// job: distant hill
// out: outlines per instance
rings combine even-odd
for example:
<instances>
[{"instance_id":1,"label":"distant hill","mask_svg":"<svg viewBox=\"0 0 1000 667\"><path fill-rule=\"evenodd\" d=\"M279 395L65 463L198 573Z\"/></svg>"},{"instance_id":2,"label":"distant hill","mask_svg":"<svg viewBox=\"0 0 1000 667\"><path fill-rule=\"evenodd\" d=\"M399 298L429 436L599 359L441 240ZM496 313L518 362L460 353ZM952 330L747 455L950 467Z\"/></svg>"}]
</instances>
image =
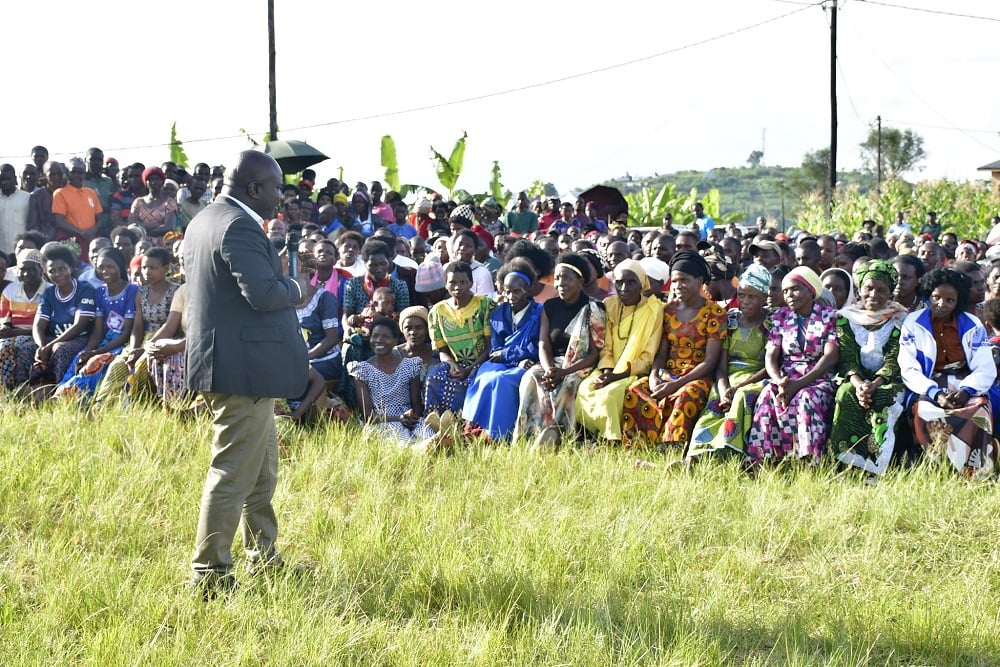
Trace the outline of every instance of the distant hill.
<instances>
[{"instance_id":1,"label":"distant hill","mask_svg":"<svg viewBox=\"0 0 1000 667\"><path fill-rule=\"evenodd\" d=\"M660 188L666 182L674 183L678 192L686 192L696 187L700 193L716 187L721 192L721 212L744 212L747 225L753 223L757 216L763 215L774 220L780 220L782 216L782 194L784 193L784 212L786 220L793 221L798 209L801 195L809 191L822 189L822 182L811 176L801 167L762 167L722 167L704 171L688 170L670 174L656 174L644 177L627 176L603 183L617 187L623 192L636 192L645 187ZM855 170L848 172L839 172L838 181L843 184L858 184L864 193L875 184L871 176Z\"/></svg>"}]
</instances>

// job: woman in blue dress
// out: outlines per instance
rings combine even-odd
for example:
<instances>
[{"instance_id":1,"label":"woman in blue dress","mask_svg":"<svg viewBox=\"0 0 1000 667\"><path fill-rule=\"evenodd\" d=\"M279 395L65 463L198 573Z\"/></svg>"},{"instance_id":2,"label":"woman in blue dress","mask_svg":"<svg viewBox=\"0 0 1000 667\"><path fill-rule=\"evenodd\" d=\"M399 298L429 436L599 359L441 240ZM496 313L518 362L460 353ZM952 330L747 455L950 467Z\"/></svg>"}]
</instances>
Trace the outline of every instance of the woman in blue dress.
<instances>
[{"instance_id":1,"label":"woman in blue dress","mask_svg":"<svg viewBox=\"0 0 1000 667\"><path fill-rule=\"evenodd\" d=\"M97 255L96 273L103 283L96 291L96 304L94 325L84 349L79 352L66 372L56 390L56 396L88 398L93 395L114 357L120 353L130 337L136 313L136 295L140 286L128 281L127 266L123 254L115 248L103 248Z\"/></svg>"},{"instance_id":2,"label":"woman in blue dress","mask_svg":"<svg viewBox=\"0 0 1000 667\"><path fill-rule=\"evenodd\" d=\"M488 360L481 365L467 391L462 416L473 428L479 427L494 440L510 438L517 418L520 380L526 370L538 362L540 329L542 305L533 299L530 290L536 280L535 272L526 261L515 259L500 269L497 276L505 301L497 306L490 316L490 347Z\"/></svg>"},{"instance_id":3,"label":"woman in blue dress","mask_svg":"<svg viewBox=\"0 0 1000 667\"><path fill-rule=\"evenodd\" d=\"M93 327L95 312L95 290L88 282L76 280L75 271L78 259L66 245L47 243L43 252L46 276L51 284L44 292L32 328L32 342L34 363L30 373L30 380L54 378L58 382L72 365L75 355L84 348Z\"/></svg>"}]
</instances>

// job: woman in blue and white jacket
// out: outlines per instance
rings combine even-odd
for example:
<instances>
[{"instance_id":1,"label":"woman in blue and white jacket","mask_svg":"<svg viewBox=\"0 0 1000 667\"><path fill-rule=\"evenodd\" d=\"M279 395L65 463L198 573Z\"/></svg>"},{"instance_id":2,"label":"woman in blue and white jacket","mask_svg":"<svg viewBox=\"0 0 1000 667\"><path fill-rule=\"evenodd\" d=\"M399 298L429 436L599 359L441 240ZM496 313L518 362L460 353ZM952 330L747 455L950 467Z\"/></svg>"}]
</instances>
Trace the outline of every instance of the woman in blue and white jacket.
<instances>
[{"instance_id":1,"label":"woman in blue and white jacket","mask_svg":"<svg viewBox=\"0 0 1000 667\"><path fill-rule=\"evenodd\" d=\"M945 458L964 476L978 478L993 475L997 455L993 443L993 417L1000 402L1000 392L993 386L996 374L986 330L978 318L965 312L971 285L968 277L954 269L938 267L921 278L920 291L930 305L907 316L902 326L899 359L901 375L907 389L907 404L912 410L915 439L927 455L937 460Z\"/></svg>"}]
</instances>

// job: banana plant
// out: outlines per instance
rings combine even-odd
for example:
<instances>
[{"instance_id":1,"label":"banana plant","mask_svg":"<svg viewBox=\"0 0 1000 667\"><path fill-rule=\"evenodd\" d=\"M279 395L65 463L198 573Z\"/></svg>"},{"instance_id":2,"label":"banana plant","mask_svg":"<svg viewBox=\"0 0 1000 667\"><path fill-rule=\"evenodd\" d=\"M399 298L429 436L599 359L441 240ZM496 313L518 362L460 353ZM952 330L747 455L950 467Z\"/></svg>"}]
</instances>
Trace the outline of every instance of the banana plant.
<instances>
[{"instance_id":1,"label":"banana plant","mask_svg":"<svg viewBox=\"0 0 1000 667\"><path fill-rule=\"evenodd\" d=\"M452 199L452 192L455 188L462 171L463 167L467 133L463 131L463 135L456 143L449 157L445 157L431 146L431 158L440 183L448 191L448 199Z\"/></svg>"},{"instance_id":2,"label":"banana plant","mask_svg":"<svg viewBox=\"0 0 1000 667\"><path fill-rule=\"evenodd\" d=\"M657 192L652 188L645 188L635 193L628 193L624 195L629 207L629 221L631 226L657 226L661 223L664 213L676 211L678 197L673 183L665 183Z\"/></svg>"},{"instance_id":3,"label":"banana plant","mask_svg":"<svg viewBox=\"0 0 1000 667\"><path fill-rule=\"evenodd\" d=\"M426 191L430 191L430 189L423 186L411 184L401 184L400 182L396 147L392 135L384 135L381 140L380 152L381 156L381 164L385 170L384 175L384 183L389 189L397 192L404 197L411 193Z\"/></svg>"},{"instance_id":4,"label":"banana plant","mask_svg":"<svg viewBox=\"0 0 1000 667\"><path fill-rule=\"evenodd\" d=\"M489 194L505 211L512 196L510 189L505 189L501 181L502 173L498 161L493 161L493 166L491 170L491 179L489 185Z\"/></svg>"},{"instance_id":5,"label":"banana plant","mask_svg":"<svg viewBox=\"0 0 1000 667\"><path fill-rule=\"evenodd\" d=\"M176 126L176 120L171 126L169 147L170 151L170 161L175 163L180 167L187 168L189 164L188 158L183 148L182 143L177 137Z\"/></svg>"},{"instance_id":6,"label":"banana plant","mask_svg":"<svg viewBox=\"0 0 1000 667\"><path fill-rule=\"evenodd\" d=\"M390 190L399 191L400 186L397 156L394 140L390 135L384 135L381 140L381 165L385 169L384 178L385 183Z\"/></svg>"}]
</instances>

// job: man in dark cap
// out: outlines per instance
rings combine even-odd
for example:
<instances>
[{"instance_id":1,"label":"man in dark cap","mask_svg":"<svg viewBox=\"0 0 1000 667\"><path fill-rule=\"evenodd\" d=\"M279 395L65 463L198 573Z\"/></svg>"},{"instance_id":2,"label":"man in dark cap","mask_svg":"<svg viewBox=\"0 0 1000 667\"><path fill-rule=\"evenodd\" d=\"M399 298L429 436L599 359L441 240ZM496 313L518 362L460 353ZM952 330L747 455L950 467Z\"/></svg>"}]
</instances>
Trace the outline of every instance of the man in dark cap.
<instances>
[{"instance_id":1,"label":"man in dark cap","mask_svg":"<svg viewBox=\"0 0 1000 667\"><path fill-rule=\"evenodd\" d=\"M219 197L192 220L185 235L184 260L188 298L187 313L186 385L189 390L201 392L214 418L212 457L203 493L193 560L193 585L208 598L233 587L231 543L239 525L251 572L284 564L276 550L277 524L272 502L277 476L278 445L273 416L274 398L302 395L307 385L308 358L294 308L309 291L305 280L284 276L278 254L263 229L264 220L272 218L281 199L282 173L275 160L260 151L242 152Z\"/></svg>"}]
</instances>

